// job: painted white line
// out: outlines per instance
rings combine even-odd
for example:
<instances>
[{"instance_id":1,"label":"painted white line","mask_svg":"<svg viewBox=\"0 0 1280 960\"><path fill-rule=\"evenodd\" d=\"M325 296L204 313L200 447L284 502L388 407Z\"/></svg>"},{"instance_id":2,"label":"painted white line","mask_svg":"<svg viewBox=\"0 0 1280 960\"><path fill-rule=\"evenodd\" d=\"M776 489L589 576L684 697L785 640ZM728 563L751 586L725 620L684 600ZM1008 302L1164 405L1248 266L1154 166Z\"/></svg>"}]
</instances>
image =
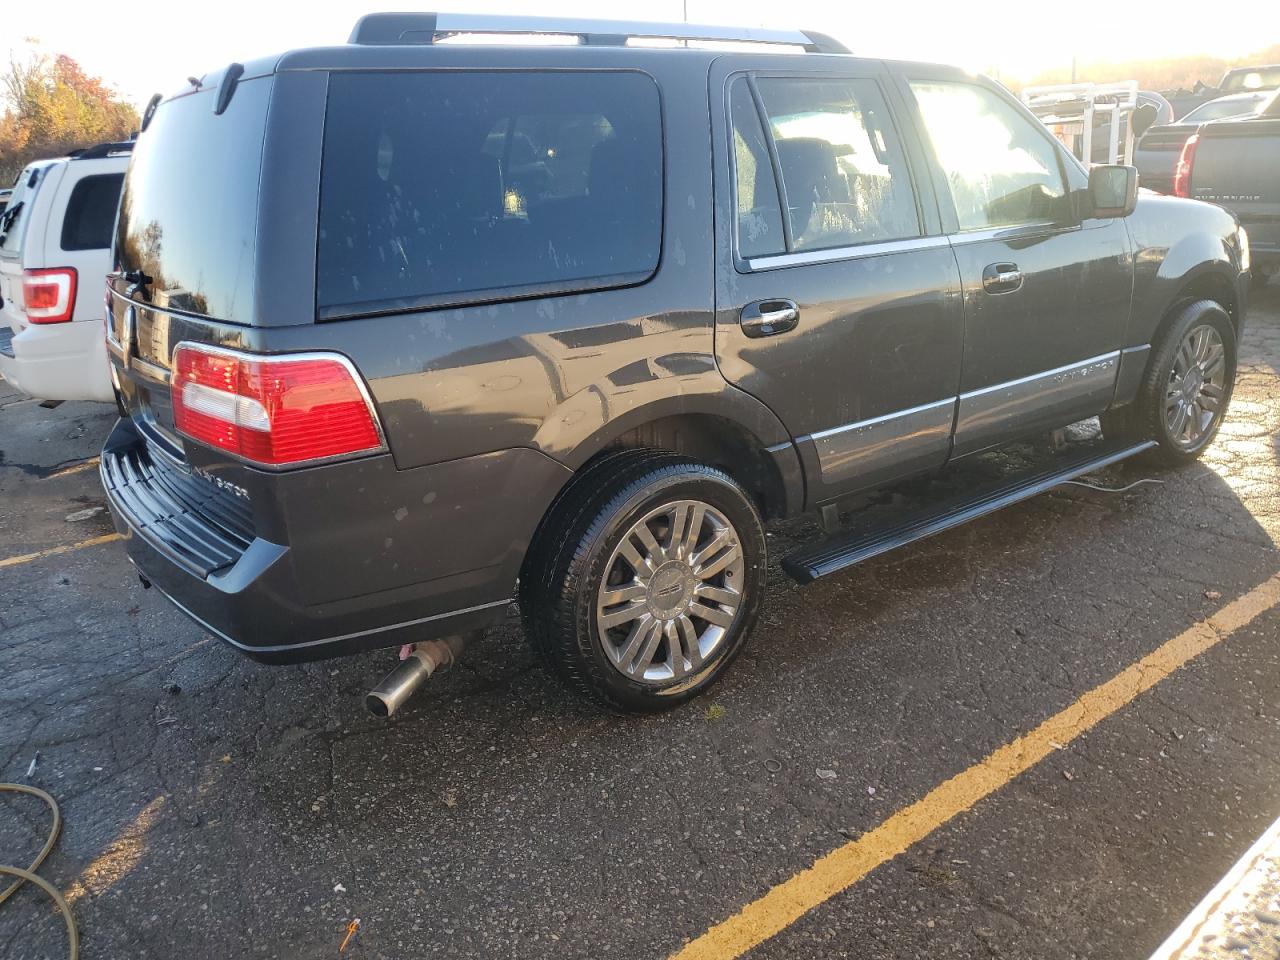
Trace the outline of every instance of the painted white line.
<instances>
[{"instance_id":1,"label":"painted white line","mask_svg":"<svg viewBox=\"0 0 1280 960\"><path fill-rule=\"evenodd\" d=\"M1187 917L1152 956L1151 960L1206 960L1222 956L1225 949L1242 957L1260 958L1277 956L1277 936L1280 932L1280 822L1278 819L1255 843Z\"/></svg>"}]
</instances>

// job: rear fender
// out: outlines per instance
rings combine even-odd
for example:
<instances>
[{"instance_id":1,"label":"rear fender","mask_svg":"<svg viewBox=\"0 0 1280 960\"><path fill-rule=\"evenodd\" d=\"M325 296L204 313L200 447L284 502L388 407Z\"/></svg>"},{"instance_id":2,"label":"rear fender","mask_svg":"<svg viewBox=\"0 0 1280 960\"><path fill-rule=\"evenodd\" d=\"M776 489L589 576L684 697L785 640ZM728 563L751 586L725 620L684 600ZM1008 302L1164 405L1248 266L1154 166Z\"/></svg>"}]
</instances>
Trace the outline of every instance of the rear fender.
<instances>
[{"instance_id":1,"label":"rear fender","mask_svg":"<svg viewBox=\"0 0 1280 960\"><path fill-rule=\"evenodd\" d=\"M709 355L685 354L638 363L614 372L608 379L592 383L565 399L542 423L534 439L534 446L575 470L629 432L664 418L702 414L733 422L756 440L777 468L784 489L787 513L799 512L804 499L803 475L795 446L781 421L759 400L725 382Z\"/></svg>"}]
</instances>

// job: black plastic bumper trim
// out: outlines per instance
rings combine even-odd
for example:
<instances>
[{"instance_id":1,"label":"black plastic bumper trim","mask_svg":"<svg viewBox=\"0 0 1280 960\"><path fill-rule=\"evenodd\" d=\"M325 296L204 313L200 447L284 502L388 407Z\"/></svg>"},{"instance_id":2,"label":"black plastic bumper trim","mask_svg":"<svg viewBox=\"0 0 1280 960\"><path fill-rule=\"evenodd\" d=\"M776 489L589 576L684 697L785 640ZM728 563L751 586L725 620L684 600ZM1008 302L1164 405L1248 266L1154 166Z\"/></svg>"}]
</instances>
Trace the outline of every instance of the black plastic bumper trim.
<instances>
[{"instance_id":1,"label":"black plastic bumper trim","mask_svg":"<svg viewBox=\"0 0 1280 960\"><path fill-rule=\"evenodd\" d=\"M161 587L156 586L157 590L184 614L212 635L241 651L255 656L286 653L326 645L336 645L348 641L455 617L461 617L508 605L513 602L511 598L444 612L429 616L350 633L296 643L265 646L245 644L225 634L196 614Z\"/></svg>"}]
</instances>

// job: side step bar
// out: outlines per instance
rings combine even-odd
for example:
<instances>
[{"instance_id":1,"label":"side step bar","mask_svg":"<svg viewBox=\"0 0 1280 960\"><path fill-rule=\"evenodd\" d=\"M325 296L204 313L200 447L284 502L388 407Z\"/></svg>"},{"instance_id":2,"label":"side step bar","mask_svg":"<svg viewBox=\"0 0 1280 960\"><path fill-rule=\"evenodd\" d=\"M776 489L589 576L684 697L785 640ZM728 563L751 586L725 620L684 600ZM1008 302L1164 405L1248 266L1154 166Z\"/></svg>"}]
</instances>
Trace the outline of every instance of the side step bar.
<instances>
[{"instance_id":1,"label":"side step bar","mask_svg":"<svg viewBox=\"0 0 1280 960\"><path fill-rule=\"evenodd\" d=\"M1076 454L1058 458L1052 463L980 487L961 497L928 504L887 526L883 524L848 530L789 554L782 561L783 570L800 583L808 583L910 543L941 533L1046 491L1066 481L1109 466L1155 447L1154 440L1123 446L1094 445Z\"/></svg>"}]
</instances>

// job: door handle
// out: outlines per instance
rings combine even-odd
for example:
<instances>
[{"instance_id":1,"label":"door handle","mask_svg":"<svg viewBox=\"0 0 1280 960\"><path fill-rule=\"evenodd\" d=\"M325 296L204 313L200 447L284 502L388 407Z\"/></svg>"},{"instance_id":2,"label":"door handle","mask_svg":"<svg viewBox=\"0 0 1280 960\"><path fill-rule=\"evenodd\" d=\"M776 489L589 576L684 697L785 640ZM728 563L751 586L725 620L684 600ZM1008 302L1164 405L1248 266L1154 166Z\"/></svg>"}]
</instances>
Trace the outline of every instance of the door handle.
<instances>
[{"instance_id":1,"label":"door handle","mask_svg":"<svg viewBox=\"0 0 1280 960\"><path fill-rule=\"evenodd\" d=\"M759 338L787 332L798 326L800 314L798 305L794 301L787 299L775 299L752 302L741 310L740 323L743 333L749 338Z\"/></svg>"},{"instance_id":2,"label":"door handle","mask_svg":"<svg viewBox=\"0 0 1280 960\"><path fill-rule=\"evenodd\" d=\"M1015 263L1004 262L988 265L983 272L983 286L988 293L997 294L1013 292L1020 288L1023 284L1024 276Z\"/></svg>"}]
</instances>

